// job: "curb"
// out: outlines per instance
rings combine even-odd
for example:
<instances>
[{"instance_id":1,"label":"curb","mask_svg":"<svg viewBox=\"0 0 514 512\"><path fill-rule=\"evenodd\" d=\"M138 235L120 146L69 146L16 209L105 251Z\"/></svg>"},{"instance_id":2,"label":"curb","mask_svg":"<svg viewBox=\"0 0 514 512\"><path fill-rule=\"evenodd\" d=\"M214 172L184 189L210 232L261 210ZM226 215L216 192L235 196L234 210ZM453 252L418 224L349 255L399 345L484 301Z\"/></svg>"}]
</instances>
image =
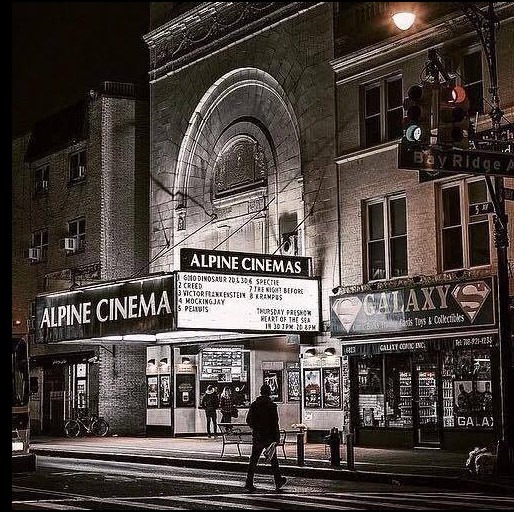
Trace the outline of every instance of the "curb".
<instances>
[{"instance_id":1,"label":"curb","mask_svg":"<svg viewBox=\"0 0 514 512\"><path fill-rule=\"evenodd\" d=\"M422 475L385 472L353 470L336 468L321 468L281 464L282 473L286 476L294 476L318 479L360 481L364 482L383 483L394 485L417 485L443 488L448 489L466 489L476 491L502 492L510 495L514 494L514 486L502 485L501 483L466 479L458 476L452 477L446 477L434 475ZM42 448L32 447L30 451L36 455L53 457L116 461L120 462L206 469L214 469L238 472L246 472L248 462L203 459L199 458L186 458L168 455L164 456L139 454L128 454L108 451L66 450L55 448ZM256 473L265 474L271 474L271 468L267 465L259 465Z\"/></svg>"}]
</instances>

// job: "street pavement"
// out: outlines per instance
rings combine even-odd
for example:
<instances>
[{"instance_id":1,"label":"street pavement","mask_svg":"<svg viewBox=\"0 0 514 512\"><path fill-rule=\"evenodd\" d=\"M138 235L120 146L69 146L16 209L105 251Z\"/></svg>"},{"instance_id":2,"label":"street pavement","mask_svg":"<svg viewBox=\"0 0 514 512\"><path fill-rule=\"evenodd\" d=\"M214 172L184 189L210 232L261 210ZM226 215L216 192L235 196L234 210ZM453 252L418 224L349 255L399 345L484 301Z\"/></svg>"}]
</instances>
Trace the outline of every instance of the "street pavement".
<instances>
[{"instance_id":1,"label":"street pavement","mask_svg":"<svg viewBox=\"0 0 514 512\"><path fill-rule=\"evenodd\" d=\"M348 452L346 444L342 444L340 451L341 461L339 466L331 464L329 447L319 443L304 443L304 460L298 459L296 439L291 435L285 446L286 459L280 447L277 451L281 468L284 475L329 479L354 480L388 483L395 485L426 485L434 487L467 489L514 495L514 475L471 475L465 468L467 454L438 449L385 449L353 447L353 463L347 464ZM227 445L221 458L222 443L221 437L211 438L204 436L167 438L159 437L130 437L112 435L104 437L85 436L78 438L36 436L32 438L31 451L38 455L117 461L246 472L251 446L242 443L240 456L235 445ZM270 467L261 458L257 472L270 473Z\"/></svg>"}]
</instances>

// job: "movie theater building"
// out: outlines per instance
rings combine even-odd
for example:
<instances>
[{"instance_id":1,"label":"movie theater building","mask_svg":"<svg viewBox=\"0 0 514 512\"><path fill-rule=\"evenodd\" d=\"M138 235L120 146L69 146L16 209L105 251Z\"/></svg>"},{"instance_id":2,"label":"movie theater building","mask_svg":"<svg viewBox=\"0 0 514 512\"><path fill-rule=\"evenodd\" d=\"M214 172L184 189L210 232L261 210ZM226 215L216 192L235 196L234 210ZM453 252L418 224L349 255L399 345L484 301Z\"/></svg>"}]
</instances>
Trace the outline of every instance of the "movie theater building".
<instances>
[{"instance_id":1,"label":"movie theater building","mask_svg":"<svg viewBox=\"0 0 514 512\"><path fill-rule=\"evenodd\" d=\"M219 392L229 386L243 422L248 408L263 383L270 384L274 401L278 403L282 426L286 428L299 421L301 392L298 359L299 333L310 334L320 331L320 280L312 275L309 258L187 249L181 250L181 271L81 287L73 291L39 295L36 301L36 341L43 344L78 343L102 347L111 357L102 355L100 371L91 372L90 360L78 365L68 385L67 417L98 402L98 412L109 420L114 408L112 391L126 383L131 386L136 374L142 379L137 389L143 390L145 404L141 403L139 396L128 394L123 398L144 421L147 435L181 435L206 433L205 415L199 404L207 386L212 384ZM117 368L120 362L115 352L130 346L145 354L145 364ZM116 382L109 386L116 374Z\"/></svg>"},{"instance_id":2,"label":"movie theater building","mask_svg":"<svg viewBox=\"0 0 514 512\"><path fill-rule=\"evenodd\" d=\"M172 11L168 2L152 3L150 32L144 36L150 52L151 128L150 273L168 272L183 268L180 249L187 248L225 253L261 254L273 258L307 257L311 263L311 277L320 277L320 296L329 297L337 252L337 202L335 193L333 72L329 63L333 55L331 3L290 2L286 3L200 3ZM282 424L286 427L301 420L300 346L314 344L318 338L328 339L328 300L321 301L321 321L317 332L292 329L288 317L301 318L306 315L282 314L282 310L313 311L312 300L292 308L271 305L280 295L285 304L296 295L290 291L298 286L274 282L277 276L263 272L271 280L260 285L270 304L262 307L265 322L253 333L244 297L231 310L232 319L219 315L212 317L201 308L215 309L212 304L190 303L187 319L149 350L147 376L154 386L160 373L153 365L171 356L177 365L176 426L178 433L193 428L205 432L205 419L199 404L207 384L215 382L219 391L228 382L245 407L256 397L263 381L276 382L282 391L276 397ZM186 299L206 299L196 295L213 282L182 282L188 295L176 307L183 307ZM149 428L160 430L165 412L155 405L155 396L147 416Z\"/></svg>"}]
</instances>

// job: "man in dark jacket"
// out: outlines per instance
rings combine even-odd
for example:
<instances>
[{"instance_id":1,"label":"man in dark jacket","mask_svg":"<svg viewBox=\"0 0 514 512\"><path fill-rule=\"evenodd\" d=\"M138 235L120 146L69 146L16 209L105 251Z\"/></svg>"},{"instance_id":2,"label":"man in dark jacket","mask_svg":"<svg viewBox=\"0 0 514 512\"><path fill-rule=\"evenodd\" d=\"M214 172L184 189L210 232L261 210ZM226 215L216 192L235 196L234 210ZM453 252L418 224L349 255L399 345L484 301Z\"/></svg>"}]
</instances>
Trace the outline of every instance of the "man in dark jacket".
<instances>
[{"instance_id":1,"label":"man in dark jacket","mask_svg":"<svg viewBox=\"0 0 514 512\"><path fill-rule=\"evenodd\" d=\"M212 385L208 385L205 394L202 399L201 404L205 411L207 426L207 432L209 439L211 436L211 422L213 427L213 433L216 437L217 431L217 424L216 415L217 409L219 405L219 399L218 395L216 391Z\"/></svg>"},{"instance_id":2,"label":"man in dark jacket","mask_svg":"<svg viewBox=\"0 0 514 512\"><path fill-rule=\"evenodd\" d=\"M260 396L251 404L246 418L246 422L252 429L252 450L247 471L245 489L249 491L257 490L253 483L255 470L260 456L264 449L274 442L279 442L280 435L279 428L279 422L277 406L271 399L271 387L267 384L263 384L260 389ZM276 488L278 491L286 482L286 478L281 476L276 450L275 449L270 461Z\"/></svg>"}]
</instances>

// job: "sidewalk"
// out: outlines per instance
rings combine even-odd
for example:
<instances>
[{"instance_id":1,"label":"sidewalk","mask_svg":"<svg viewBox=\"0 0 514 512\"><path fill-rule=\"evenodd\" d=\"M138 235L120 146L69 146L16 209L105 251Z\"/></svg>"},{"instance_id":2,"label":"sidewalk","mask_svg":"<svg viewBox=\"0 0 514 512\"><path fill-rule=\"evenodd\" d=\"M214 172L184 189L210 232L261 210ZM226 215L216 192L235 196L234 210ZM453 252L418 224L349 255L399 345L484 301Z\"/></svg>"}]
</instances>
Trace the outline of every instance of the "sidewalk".
<instances>
[{"instance_id":1,"label":"sidewalk","mask_svg":"<svg viewBox=\"0 0 514 512\"><path fill-rule=\"evenodd\" d=\"M304 445L304 466L298 464L295 441L289 441L285 447L287 459L280 448L277 452L284 475L329 479L360 480L396 484L427 485L446 488L466 488L476 491L514 494L514 478L493 476L473 477L465 471L466 454L432 449L383 449L354 447L354 469L349 469L346 463L346 445L341 445L341 467L332 467L330 463L330 449L323 444L309 443ZM241 445L241 457L235 445L225 446L225 455L221 458L221 438L193 437L163 438L110 436L104 437L84 437L73 439L62 437L41 437L32 438L31 451L37 455L50 455L64 457L85 458L154 464L217 469L246 472L251 445ZM257 471L269 473L269 464L260 463Z\"/></svg>"}]
</instances>

